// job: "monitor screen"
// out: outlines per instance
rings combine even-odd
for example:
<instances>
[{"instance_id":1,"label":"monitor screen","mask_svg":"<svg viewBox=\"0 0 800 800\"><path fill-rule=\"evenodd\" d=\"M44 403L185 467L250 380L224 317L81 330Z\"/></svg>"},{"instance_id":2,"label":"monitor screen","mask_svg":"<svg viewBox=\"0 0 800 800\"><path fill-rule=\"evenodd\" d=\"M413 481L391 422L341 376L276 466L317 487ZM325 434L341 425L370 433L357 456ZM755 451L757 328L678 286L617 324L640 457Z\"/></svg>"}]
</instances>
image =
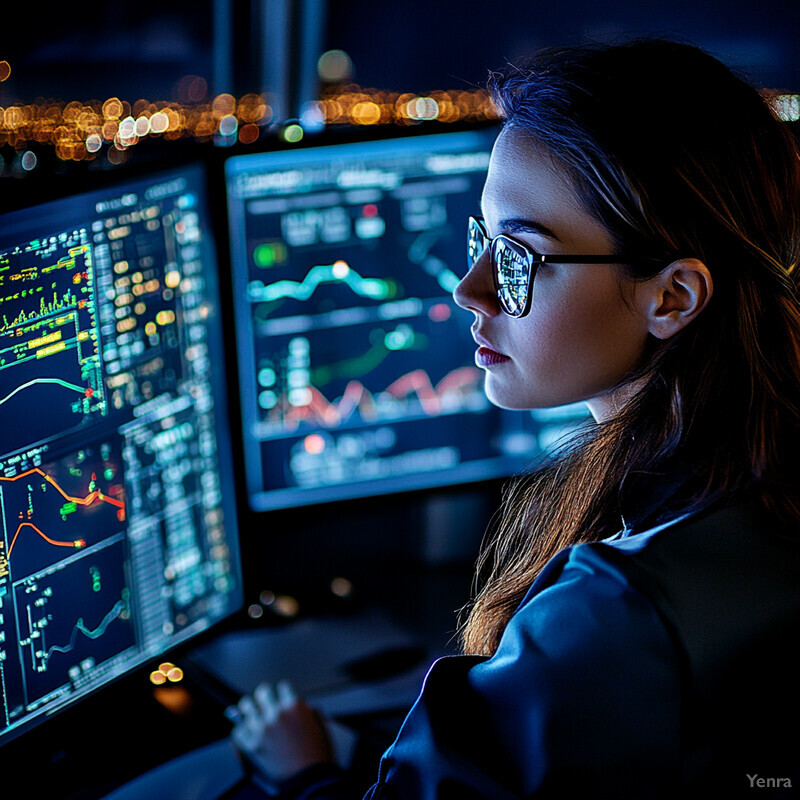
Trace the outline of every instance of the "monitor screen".
<instances>
[{"instance_id":1,"label":"monitor screen","mask_svg":"<svg viewBox=\"0 0 800 800\"><path fill-rule=\"evenodd\" d=\"M470 335L471 313L456 307L451 294L466 266L466 226L468 215L477 213L496 129L235 156L227 161L226 170L247 490L252 509L261 510L486 479L516 472L540 452L542 440L576 417L574 410L539 415L503 412L489 405L483 390L483 372L474 364L475 345Z\"/></svg>"},{"instance_id":2,"label":"monitor screen","mask_svg":"<svg viewBox=\"0 0 800 800\"><path fill-rule=\"evenodd\" d=\"M0 744L168 648L203 631L241 605L241 584L234 509L231 504L228 432L222 386L222 346L215 258L206 204L204 171L195 165L156 176L129 178L123 184L0 216L0 546Z\"/></svg>"}]
</instances>

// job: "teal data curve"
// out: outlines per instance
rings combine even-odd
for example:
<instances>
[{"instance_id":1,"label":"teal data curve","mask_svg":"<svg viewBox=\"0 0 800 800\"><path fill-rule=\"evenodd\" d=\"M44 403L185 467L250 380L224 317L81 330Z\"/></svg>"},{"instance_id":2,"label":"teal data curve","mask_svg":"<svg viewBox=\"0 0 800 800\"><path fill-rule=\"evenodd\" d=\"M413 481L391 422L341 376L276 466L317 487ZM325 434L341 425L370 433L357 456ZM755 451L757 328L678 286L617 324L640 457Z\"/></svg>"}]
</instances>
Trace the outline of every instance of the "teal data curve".
<instances>
[{"instance_id":1,"label":"teal data curve","mask_svg":"<svg viewBox=\"0 0 800 800\"><path fill-rule=\"evenodd\" d=\"M364 278L340 261L336 264L315 266L308 273L302 282L283 280L267 285L258 281L249 283L248 291L249 299L253 302L269 302L287 298L302 301L308 300L322 283L344 283L357 295L375 300L387 300L396 294L396 283L387 280Z\"/></svg>"}]
</instances>

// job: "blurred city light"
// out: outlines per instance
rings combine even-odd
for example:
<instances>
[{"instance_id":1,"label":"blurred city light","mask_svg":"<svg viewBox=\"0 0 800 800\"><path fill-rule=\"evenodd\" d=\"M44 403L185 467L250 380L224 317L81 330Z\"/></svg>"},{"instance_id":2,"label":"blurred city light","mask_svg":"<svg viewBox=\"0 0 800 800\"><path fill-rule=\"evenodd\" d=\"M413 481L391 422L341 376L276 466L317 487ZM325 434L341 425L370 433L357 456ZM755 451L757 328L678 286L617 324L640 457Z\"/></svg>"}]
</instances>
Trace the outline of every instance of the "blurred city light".
<instances>
[{"instance_id":1,"label":"blurred city light","mask_svg":"<svg viewBox=\"0 0 800 800\"><path fill-rule=\"evenodd\" d=\"M342 50L336 49L325 52L318 60L318 72L320 79L324 82L341 84L351 79L353 72L353 65L350 56Z\"/></svg>"},{"instance_id":2,"label":"blurred city light","mask_svg":"<svg viewBox=\"0 0 800 800\"><path fill-rule=\"evenodd\" d=\"M290 143L296 143L302 140L304 133L302 126L296 123L288 124L283 132L283 136L284 140Z\"/></svg>"},{"instance_id":3,"label":"blurred city light","mask_svg":"<svg viewBox=\"0 0 800 800\"><path fill-rule=\"evenodd\" d=\"M113 165L124 163L127 150L144 140L154 138L169 141L192 139L200 142L256 144L267 130L274 131L289 143L299 142L307 132L330 126L414 125L422 121L435 121L441 123L478 122L497 118L497 112L484 90L436 91L421 95L362 88L354 84L327 87L319 100L306 103L299 121L275 120L268 94L250 93L238 98L226 93L206 99L207 87L204 80L196 76L187 76L176 88L177 101L151 102L142 98L131 103L114 96L102 101L61 101L49 99L0 107L0 148L10 148L19 153L37 148L52 146L58 158L64 161L90 160L103 156Z\"/></svg>"}]
</instances>

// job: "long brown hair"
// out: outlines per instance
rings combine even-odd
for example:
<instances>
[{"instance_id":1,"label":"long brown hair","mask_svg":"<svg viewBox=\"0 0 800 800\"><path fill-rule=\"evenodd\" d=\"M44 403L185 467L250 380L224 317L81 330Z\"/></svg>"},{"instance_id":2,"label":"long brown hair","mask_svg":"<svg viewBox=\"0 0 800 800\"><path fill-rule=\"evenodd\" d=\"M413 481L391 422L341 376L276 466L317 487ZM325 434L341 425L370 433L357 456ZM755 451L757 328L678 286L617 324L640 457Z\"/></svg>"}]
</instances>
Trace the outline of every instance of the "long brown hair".
<instances>
[{"instance_id":1,"label":"long brown hair","mask_svg":"<svg viewBox=\"0 0 800 800\"><path fill-rule=\"evenodd\" d=\"M507 125L525 131L566 169L584 206L607 228L618 251L661 258L664 265L679 257L697 257L708 266L714 281L714 297L696 320L670 339L652 342L644 364L630 380L642 386L611 420L587 427L539 469L510 483L497 524L478 562L477 593L462 631L462 648L470 653L493 654L508 620L547 561L565 546L602 539L619 530L622 493L635 493L642 479L687 470L691 475L672 500L677 509L688 510L747 489L788 529L800 524L800 322L796 267L800 253L800 157L794 135L774 114L765 97L713 57L692 46L671 41L649 40L614 46L591 46L544 51L526 64L490 76L490 88ZM651 276L624 264L621 271L634 280Z\"/></svg>"}]
</instances>

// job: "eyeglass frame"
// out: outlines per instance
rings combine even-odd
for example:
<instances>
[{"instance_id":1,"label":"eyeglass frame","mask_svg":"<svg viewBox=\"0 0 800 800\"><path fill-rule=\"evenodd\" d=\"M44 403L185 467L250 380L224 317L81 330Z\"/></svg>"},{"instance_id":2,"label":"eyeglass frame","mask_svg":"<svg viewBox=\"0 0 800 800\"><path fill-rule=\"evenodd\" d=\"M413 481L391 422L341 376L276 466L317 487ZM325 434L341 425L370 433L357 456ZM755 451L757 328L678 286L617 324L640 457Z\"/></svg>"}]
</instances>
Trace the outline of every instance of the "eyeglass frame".
<instances>
[{"instance_id":1,"label":"eyeglass frame","mask_svg":"<svg viewBox=\"0 0 800 800\"><path fill-rule=\"evenodd\" d=\"M632 258L619 254L598 255L594 254L560 254L554 255L540 254L524 243L506 234L499 234L493 238L488 235L483 217L479 216L470 216L468 221L467 246L468 272L472 269L482 255L488 250L492 266L492 275L494 287L501 310L507 315L516 319L522 318L529 313L532 303L534 281L539 265L547 263L604 264L614 264L655 263L662 259L636 257ZM521 311L514 313L503 296L500 278L501 267L496 252L498 245L502 245L526 259L522 264L526 271L524 284L526 293L525 301ZM483 246L474 258L472 257L473 231L477 231L482 236Z\"/></svg>"}]
</instances>

